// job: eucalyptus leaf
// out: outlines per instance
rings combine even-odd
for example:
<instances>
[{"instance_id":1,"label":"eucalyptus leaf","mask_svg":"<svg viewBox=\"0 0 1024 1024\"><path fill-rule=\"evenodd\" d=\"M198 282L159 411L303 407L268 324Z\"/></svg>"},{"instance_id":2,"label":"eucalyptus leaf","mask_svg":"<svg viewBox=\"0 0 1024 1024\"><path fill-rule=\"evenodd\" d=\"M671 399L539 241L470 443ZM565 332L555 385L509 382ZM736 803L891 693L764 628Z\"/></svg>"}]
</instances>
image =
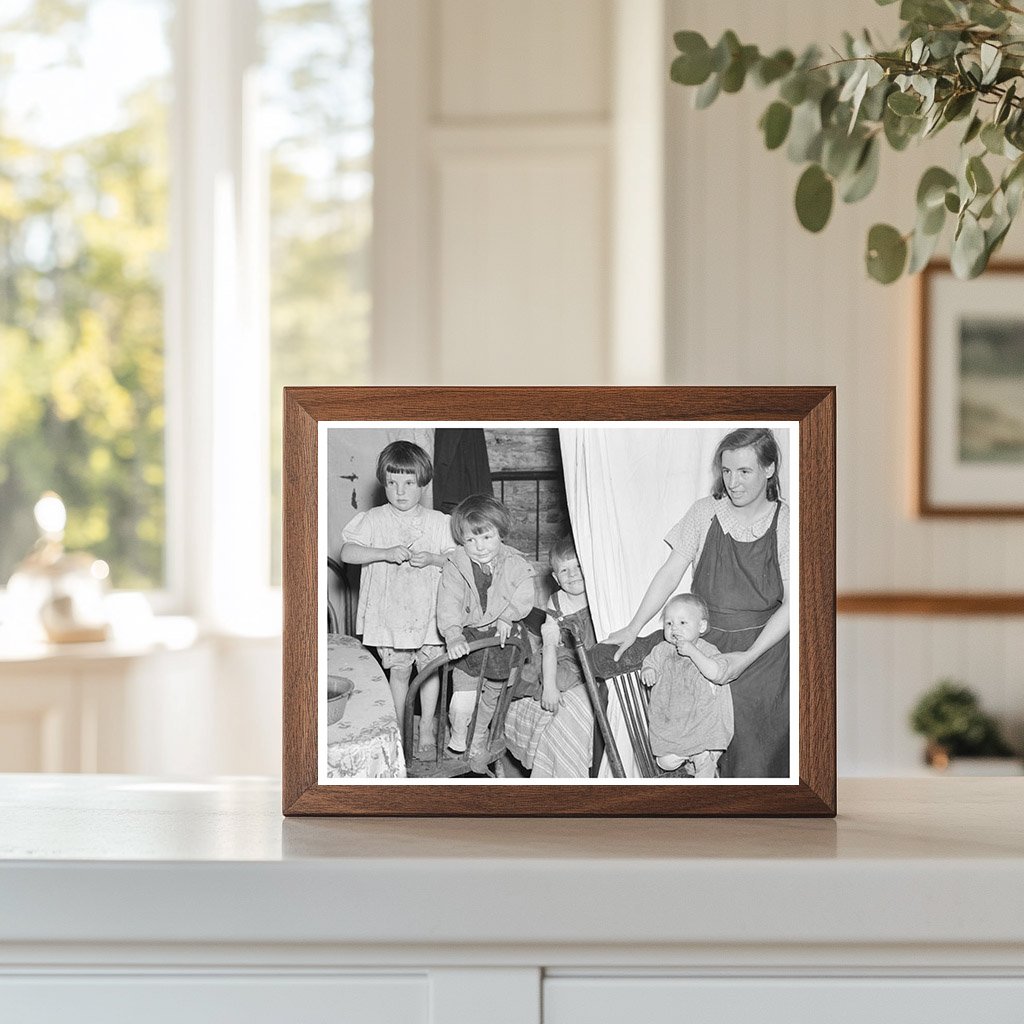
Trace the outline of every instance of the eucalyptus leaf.
<instances>
[{"instance_id":1,"label":"eucalyptus leaf","mask_svg":"<svg viewBox=\"0 0 1024 1024\"><path fill-rule=\"evenodd\" d=\"M982 73L981 86L987 86L994 83L1002 62L1002 50L987 40L980 46L980 58Z\"/></svg>"},{"instance_id":2,"label":"eucalyptus leaf","mask_svg":"<svg viewBox=\"0 0 1024 1024\"><path fill-rule=\"evenodd\" d=\"M901 151L906 148L910 141L921 127L923 119L919 118L901 117L887 109L883 116L883 126L885 137L891 148L897 151Z\"/></svg>"},{"instance_id":3,"label":"eucalyptus leaf","mask_svg":"<svg viewBox=\"0 0 1024 1024\"><path fill-rule=\"evenodd\" d=\"M911 87L922 97L923 103L921 108L922 113L926 113L933 107L935 100L935 92L936 84L935 79L918 74L911 77Z\"/></svg>"},{"instance_id":4,"label":"eucalyptus leaf","mask_svg":"<svg viewBox=\"0 0 1024 1024\"><path fill-rule=\"evenodd\" d=\"M1017 214L1020 208L1022 196L1024 196L1024 158L1018 158L1014 164L1005 172L1002 181L1002 189L1007 201L1007 211L1012 220Z\"/></svg>"},{"instance_id":5,"label":"eucalyptus leaf","mask_svg":"<svg viewBox=\"0 0 1024 1024\"><path fill-rule=\"evenodd\" d=\"M975 266L984 260L986 249L985 234L979 222L968 210L962 214L960 225L954 239L951 254L951 264L953 272L958 278L965 280L976 276Z\"/></svg>"},{"instance_id":6,"label":"eucalyptus leaf","mask_svg":"<svg viewBox=\"0 0 1024 1024\"><path fill-rule=\"evenodd\" d=\"M928 264L937 247L941 232L927 233L919 227L914 230L911 240L910 251L907 272L911 274L918 273Z\"/></svg>"},{"instance_id":7,"label":"eucalyptus leaf","mask_svg":"<svg viewBox=\"0 0 1024 1024\"><path fill-rule=\"evenodd\" d=\"M726 30L716 44L711 53L712 70L719 74L726 70L732 62L736 53L740 50L742 45L733 30Z\"/></svg>"},{"instance_id":8,"label":"eucalyptus leaf","mask_svg":"<svg viewBox=\"0 0 1024 1024\"><path fill-rule=\"evenodd\" d=\"M1017 178L1004 185L1004 192L1007 202L1007 213L1011 221L1016 217L1020 209L1022 197L1024 197L1024 177L1018 176Z\"/></svg>"},{"instance_id":9,"label":"eucalyptus leaf","mask_svg":"<svg viewBox=\"0 0 1024 1024\"><path fill-rule=\"evenodd\" d=\"M821 154L822 143L820 111L817 103L807 100L794 110L788 138L787 155L792 162L797 163L819 159Z\"/></svg>"},{"instance_id":10,"label":"eucalyptus leaf","mask_svg":"<svg viewBox=\"0 0 1024 1024\"><path fill-rule=\"evenodd\" d=\"M943 117L947 123L965 117L972 110L976 96L972 93L961 93L951 95L944 104L943 111Z\"/></svg>"},{"instance_id":11,"label":"eucalyptus leaf","mask_svg":"<svg viewBox=\"0 0 1024 1024\"><path fill-rule=\"evenodd\" d=\"M762 116L760 124L764 133L766 149L771 150L779 148L785 140L788 133L792 119L792 108L780 101L774 101L766 110Z\"/></svg>"},{"instance_id":12,"label":"eucalyptus leaf","mask_svg":"<svg viewBox=\"0 0 1024 1024\"><path fill-rule=\"evenodd\" d=\"M836 127L823 132L822 141L821 163L827 174L837 179L854 170L865 143L864 137L851 137Z\"/></svg>"},{"instance_id":13,"label":"eucalyptus leaf","mask_svg":"<svg viewBox=\"0 0 1024 1024\"><path fill-rule=\"evenodd\" d=\"M968 15L972 22L997 31L1006 27L1008 20L1005 14L994 7L990 3L980 2L975 2L970 4Z\"/></svg>"},{"instance_id":14,"label":"eucalyptus leaf","mask_svg":"<svg viewBox=\"0 0 1024 1024\"><path fill-rule=\"evenodd\" d=\"M961 146L966 146L978 136L984 123L975 115L970 122L961 142Z\"/></svg>"},{"instance_id":15,"label":"eucalyptus leaf","mask_svg":"<svg viewBox=\"0 0 1024 1024\"><path fill-rule=\"evenodd\" d=\"M710 53L705 44L704 51L684 53L674 59L670 69L670 76L673 81L683 85L699 85L706 81L711 73L711 66ZM697 36L696 32L689 35Z\"/></svg>"},{"instance_id":16,"label":"eucalyptus leaf","mask_svg":"<svg viewBox=\"0 0 1024 1024\"><path fill-rule=\"evenodd\" d=\"M856 203L868 195L874 187L877 181L880 163L879 154L879 145L877 137L870 137L864 145L853 175L842 191L842 200L847 203Z\"/></svg>"},{"instance_id":17,"label":"eucalyptus leaf","mask_svg":"<svg viewBox=\"0 0 1024 1024\"><path fill-rule=\"evenodd\" d=\"M995 219L991 225L985 230L985 264L976 269L976 274L982 272L992 254L1000 248L1012 222L1012 218L1007 214L1003 214Z\"/></svg>"},{"instance_id":18,"label":"eucalyptus leaf","mask_svg":"<svg viewBox=\"0 0 1024 1024\"><path fill-rule=\"evenodd\" d=\"M832 181L817 164L811 164L804 172L798 182L795 197L795 205L798 218L804 228L812 232L818 232L824 228L830 217L833 203L834 191Z\"/></svg>"},{"instance_id":19,"label":"eucalyptus leaf","mask_svg":"<svg viewBox=\"0 0 1024 1024\"><path fill-rule=\"evenodd\" d=\"M957 19L957 12L941 0L903 0L900 15L906 21L918 21L931 26L943 25Z\"/></svg>"},{"instance_id":20,"label":"eucalyptus leaf","mask_svg":"<svg viewBox=\"0 0 1024 1024\"><path fill-rule=\"evenodd\" d=\"M958 193L954 192L947 192L944 201L944 205L948 212L955 214L959 213L961 205L960 199Z\"/></svg>"},{"instance_id":21,"label":"eucalyptus leaf","mask_svg":"<svg viewBox=\"0 0 1024 1024\"><path fill-rule=\"evenodd\" d=\"M977 194L987 195L993 191L994 185L991 175L980 156L973 156L968 161L966 172L968 182L972 184Z\"/></svg>"},{"instance_id":22,"label":"eucalyptus leaf","mask_svg":"<svg viewBox=\"0 0 1024 1024\"><path fill-rule=\"evenodd\" d=\"M920 99L915 95L898 91L895 91L889 95L887 103L889 108L894 114L902 116L915 114L919 110L920 104Z\"/></svg>"},{"instance_id":23,"label":"eucalyptus leaf","mask_svg":"<svg viewBox=\"0 0 1024 1024\"><path fill-rule=\"evenodd\" d=\"M925 127L922 133L922 137L926 137L934 133L942 127L944 123L944 107L936 105L931 108L931 112L926 119Z\"/></svg>"},{"instance_id":24,"label":"eucalyptus leaf","mask_svg":"<svg viewBox=\"0 0 1024 1024\"><path fill-rule=\"evenodd\" d=\"M926 211L919 211L917 229L928 235L938 235L944 226L947 212L945 202L931 208Z\"/></svg>"},{"instance_id":25,"label":"eucalyptus leaf","mask_svg":"<svg viewBox=\"0 0 1024 1024\"><path fill-rule=\"evenodd\" d=\"M893 84L884 78L869 87L862 103L860 113L861 121L877 122L881 120L886 107L886 101L893 89Z\"/></svg>"},{"instance_id":26,"label":"eucalyptus leaf","mask_svg":"<svg viewBox=\"0 0 1024 1024\"><path fill-rule=\"evenodd\" d=\"M957 180L955 176L943 168L936 166L932 166L925 171L919 183L916 196L917 206L920 211L925 212L943 204L947 190L955 184Z\"/></svg>"},{"instance_id":27,"label":"eucalyptus leaf","mask_svg":"<svg viewBox=\"0 0 1024 1024\"><path fill-rule=\"evenodd\" d=\"M784 77L791 71L795 63L795 57L791 51L784 49L780 49L770 56L764 57L757 63L753 70L753 78L760 86L764 87Z\"/></svg>"},{"instance_id":28,"label":"eucalyptus leaf","mask_svg":"<svg viewBox=\"0 0 1024 1024\"><path fill-rule=\"evenodd\" d=\"M797 71L787 76L780 87L779 95L782 100L795 107L803 103L807 96L807 77L805 72Z\"/></svg>"},{"instance_id":29,"label":"eucalyptus leaf","mask_svg":"<svg viewBox=\"0 0 1024 1024\"><path fill-rule=\"evenodd\" d=\"M1016 94L1016 83L1011 83L1006 89L997 106L993 119L995 123L1000 124L1006 121L1012 110L1012 104Z\"/></svg>"},{"instance_id":30,"label":"eucalyptus leaf","mask_svg":"<svg viewBox=\"0 0 1024 1024\"><path fill-rule=\"evenodd\" d=\"M747 73L759 58L757 47L743 46L734 56L732 62L721 74L721 87L723 92L730 93L738 92L743 87Z\"/></svg>"},{"instance_id":31,"label":"eucalyptus leaf","mask_svg":"<svg viewBox=\"0 0 1024 1024\"><path fill-rule=\"evenodd\" d=\"M961 43L961 33L954 30L933 32L930 38L929 46L933 60L945 60L953 54Z\"/></svg>"},{"instance_id":32,"label":"eucalyptus leaf","mask_svg":"<svg viewBox=\"0 0 1024 1024\"><path fill-rule=\"evenodd\" d=\"M869 230L867 242L866 265L869 276L883 284L888 284L898 279L903 272L907 259L907 245L905 240L897 229L887 224L876 224Z\"/></svg>"},{"instance_id":33,"label":"eucalyptus leaf","mask_svg":"<svg viewBox=\"0 0 1024 1024\"><path fill-rule=\"evenodd\" d=\"M1004 129L999 125L991 122L985 124L982 128L980 134L980 138L987 151L994 155L1003 155L1006 140Z\"/></svg>"},{"instance_id":34,"label":"eucalyptus leaf","mask_svg":"<svg viewBox=\"0 0 1024 1024\"><path fill-rule=\"evenodd\" d=\"M695 95L694 104L697 109L705 109L711 105L720 93L720 77L717 73L713 73L705 83L699 87Z\"/></svg>"},{"instance_id":35,"label":"eucalyptus leaf","mask_svg":"<svg viewBox=\"0 0 1024 1024\"><path fill-rule=\"evenodd\" d=\"M827 124L834 119L838 120L837 108L839 104L839 99L840 89L833 87L822 97L819 103L819 109L821 121L823 125Z\"/></svg>"}]
</instances>

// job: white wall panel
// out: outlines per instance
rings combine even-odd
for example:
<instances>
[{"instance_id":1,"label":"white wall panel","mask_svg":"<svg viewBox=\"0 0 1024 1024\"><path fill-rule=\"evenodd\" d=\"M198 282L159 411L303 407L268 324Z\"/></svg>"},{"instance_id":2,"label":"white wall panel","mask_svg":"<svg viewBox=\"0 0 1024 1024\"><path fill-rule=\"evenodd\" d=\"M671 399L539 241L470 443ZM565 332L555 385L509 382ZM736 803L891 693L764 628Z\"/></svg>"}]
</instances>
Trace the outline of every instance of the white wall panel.
<instances>
[{"instance_id":1,"label":"white wall panel","mask_svg":"<svg viewBox=\"0 0 1024 1024\"><path fill-rule=\"evenodd\" d=\"M908 279L886 288L868 280L862 264L867 228L879 220L910 228L917 182L927 165L945 160L961 134L955 130L901 154L883 151L880 185L869 198L851 207L838 201L829 226L817 237L802 230L791 201L801 168L764 149L756 122L774 94L749 87L736 96L721 96L705 112L692 109L693 90L667 84L666 356L669 382L693 384L835 384L838 389L838 573L840 590L1024 590L1024 522L921 521L909 513L913 434L915 283ZM962 678L1019 734L1024 716L1024 619L923 619L841 618L839 644L840 769L848 773L897 773L916 770L920 744L905 725L908 710L923 690L945 675ZM870 26L877 40L896 38L895 8L880 9L862 0L783 0L769 5L737 0L668 0L666 31L694 28L714 42L726 28L766 49L838 42L842 30ZM1018 225L1008 239L1005 255L1021 255L1024 239Z\"/></svg>"},{"instance_id":2,"label":"white wall panel","mask_svg":"<svg viewBox=\"0 0 1024 1024\"><path fill-rule=\"evenodd\" d=\"M454 0L441 0L438 6L437 30L439 119L486 119L568 116L607 116L610 96L610 19L609 0Z\"/></svg>"},{"instance_id":3,"label":"white wall panel","mask_svg":"<svg viewBox=\"0 0 1024 1024\"><path fill-rule=\"evenodd\" d=\"M383 51L375 95L375 124L381 172L375 178L374 382L463 384L600 383L609 379L613 301L612 231L620 210L610 180L630 172L630 159L620 159L613 103L622 63L613 55L613 0L383 0L375 12L375 39ZM660 44L661 0L634 0L651 26L654 45ZM660 323L660 292L653 292L654 324ZM657 246L645 258L659 272ZM655 124L649 132L656 150L661 134Z\"/></svg>"},{"instance_id":4,"label":"white wall panel","mask_svg":"<svg viewBox=\"0 0 1024 1024\"><path fill-rule=\"evenodd\" d=\"M442 212L439 232L441 375L448 384L561 384L601 382L604 372L604 352L593 340L607 336L606 269L600 254L607 251L607 214L606 155L600 152L523 155L460 155L444 159L439 170L439 208Z\"/></svg>"}]
</instances>

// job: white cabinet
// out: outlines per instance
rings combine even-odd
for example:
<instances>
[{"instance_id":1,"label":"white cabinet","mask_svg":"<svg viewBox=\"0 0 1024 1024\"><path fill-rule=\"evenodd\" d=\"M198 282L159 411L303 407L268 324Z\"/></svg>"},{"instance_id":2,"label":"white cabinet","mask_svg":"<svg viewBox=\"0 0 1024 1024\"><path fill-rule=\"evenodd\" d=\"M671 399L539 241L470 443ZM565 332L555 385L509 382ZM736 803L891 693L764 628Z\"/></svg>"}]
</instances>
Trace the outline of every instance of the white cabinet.
<instances>
[{"instance_id":1,"label":"white cabinet","mask_svg":"<svg viewBox=\"0 0 1024 1024\"><path fill-rule=\"evenodd\" d=\"M864 1024L870 1022L909 1024L952 1024L984 1018L987 1024L1019 1024L1024 1017L1024 979L973 978L937 979L813 977L768 978L620 977L551 977L544 984L544 1024L620 1024L625 1021L691 1022L696 1021L737 1020L769 1024L794 1024L803 1020L820 1024Z\"/></svg>"},{"instance_id":2,"label":"white cabinet","mask_svg":"<svg viewBox=\"0 0 1024 1024\"><path fill-rule=\"evenodd\" d=\"M331 977L283 976L270 978L244 975L212 976L64 977L0 979L0 1013L4 1019L21 1024L51 1024L64 1019L80 1024L118 1024L123 1021L144 1021L149 1024L319 1024L430 1024L428 979L425 972L407 976L344 975Z\"/></svg>"},{"instance_id":3,"label":"white cabinet","mask_svg":"<svg viewBox=\"0 0 1024 1024\"><path fill-rule=\"evenodd\" d=\"M750 1020L765 1024L964 1024L1020 1024L1024 1019L1024 810L1019 779L841 780L837 821L751 820L281 819L279 786L262 780L210 779L179 783L155 777L77 776L0 776L0 1021L204 1022L357 1021L361 1024L563 1024L648 1021Z\"/></svg>"}]
</instances>

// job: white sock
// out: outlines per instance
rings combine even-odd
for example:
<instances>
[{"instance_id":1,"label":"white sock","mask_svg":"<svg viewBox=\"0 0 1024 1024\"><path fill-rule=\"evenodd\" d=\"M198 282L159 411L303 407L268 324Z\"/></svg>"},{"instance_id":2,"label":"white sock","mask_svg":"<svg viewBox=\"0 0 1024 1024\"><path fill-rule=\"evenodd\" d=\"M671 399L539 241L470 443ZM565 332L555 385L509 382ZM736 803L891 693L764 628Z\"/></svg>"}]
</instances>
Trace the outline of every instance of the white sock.
<instances>
[{"instance_id":1,"label":"white sock","mask_svg":"<svg viewBox=\"0 0 1024 1024\"><path fill-rule=\"evenodd\" d=\"M453 692L449 708L449 717L451 725L451 732L448 744L452 750L459 752L465 751L467 746L468 729L476 702L476 692L467 690Z\"/></svg>"}]
</instances>

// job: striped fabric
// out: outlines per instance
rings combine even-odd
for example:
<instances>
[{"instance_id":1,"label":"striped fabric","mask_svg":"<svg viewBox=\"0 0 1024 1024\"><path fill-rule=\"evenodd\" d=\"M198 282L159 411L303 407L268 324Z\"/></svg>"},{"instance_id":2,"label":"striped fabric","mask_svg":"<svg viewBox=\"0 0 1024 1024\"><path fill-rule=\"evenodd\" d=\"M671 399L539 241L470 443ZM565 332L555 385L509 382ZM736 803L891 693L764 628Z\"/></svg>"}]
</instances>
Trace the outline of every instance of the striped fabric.
<instances>
[{"instance_id":1,"label":"striped fabric","mask_svg":"<svg viewBox=\"0 0 1024 1024\"><path fill-rule=\"evenodd\" d=\"M585 687L577 686L561 694L561 704L556 713L545 711L539 701L529 698L513 701L506 716L505 735L509 750L531 773L531 778L588 778L592 757L594 720L591 705Z\"/></svg>"}]
</instances>

